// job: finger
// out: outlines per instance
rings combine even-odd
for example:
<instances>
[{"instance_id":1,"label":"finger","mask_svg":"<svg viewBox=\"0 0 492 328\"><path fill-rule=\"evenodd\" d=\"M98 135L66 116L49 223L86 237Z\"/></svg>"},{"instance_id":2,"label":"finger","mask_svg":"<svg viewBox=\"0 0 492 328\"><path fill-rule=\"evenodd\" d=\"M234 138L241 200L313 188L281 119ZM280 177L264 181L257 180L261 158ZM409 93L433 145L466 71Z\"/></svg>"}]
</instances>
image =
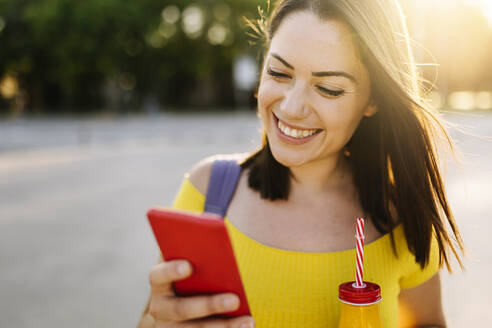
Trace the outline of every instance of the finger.
<instances>
[{"instance_id":1,"label":"finger","mask_svg":"<svg viewBox=\"0 0 492 328\"><path fill-rule=\"evenodd\" d=\"M169 295L175 295L171 287L171 283L176 280L181 280L186 278L192 273L192 269L190 263L185 260L172 260L174 261L163 262L156 265L152 268L149 274L149 282L151 286L153 294L154 293Z\"/></svg>"},{"instance_id":2,"label":"finger","mask_svg":"<svg viewBox=\"0 0 492 328\"><path fill-rule=\"evenodd\" d=\"M205 317L215 314L233 311L239 308L239 299L237 295L230 293L224 293L222 294L194 296L184 297L164 296L154 297L151 302L149 312L156 320L179 321L183 321L197 319L202 319Z\"/></svg>"},{"instance_id":3,"label":"finger","mask_svg":"<svg viewBox=\"0 0 492 328\"><path fill-rule=\"evenodd\" d=\"M194 327L207 328L255 328L255 323L254 319L250 316L242 316L237 318L225 319L199 319L182 322L161 322L156 322L155 328L190 328Z\"/></svg>"}]
</instances>

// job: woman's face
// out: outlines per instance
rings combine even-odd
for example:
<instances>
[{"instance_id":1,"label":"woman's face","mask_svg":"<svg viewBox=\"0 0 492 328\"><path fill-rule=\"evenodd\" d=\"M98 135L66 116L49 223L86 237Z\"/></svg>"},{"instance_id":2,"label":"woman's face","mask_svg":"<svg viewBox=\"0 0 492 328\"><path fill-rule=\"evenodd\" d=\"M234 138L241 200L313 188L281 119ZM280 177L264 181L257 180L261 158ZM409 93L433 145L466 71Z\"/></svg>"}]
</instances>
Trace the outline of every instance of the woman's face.
<instances>
[{"instance_id":1,"label":"woman's face","mask_svg":"<svg viewBox=\"0 0 492 328\"><path fill-rule=\"evenodd\" d=\"M334 20L322 21L310 12L303 11L290 14L283 20L271 41L270 47L266 57L258 92L258 112L267 135L272 152L277 161L288 167L299 166L310 162L322 160L338 155L352 136L362 117L374 114L376 110L375 106L370 105L370 85L368 73L358 57L355 45L351 37L349 28L343 23Z\"/></svg>"}]
</instances>

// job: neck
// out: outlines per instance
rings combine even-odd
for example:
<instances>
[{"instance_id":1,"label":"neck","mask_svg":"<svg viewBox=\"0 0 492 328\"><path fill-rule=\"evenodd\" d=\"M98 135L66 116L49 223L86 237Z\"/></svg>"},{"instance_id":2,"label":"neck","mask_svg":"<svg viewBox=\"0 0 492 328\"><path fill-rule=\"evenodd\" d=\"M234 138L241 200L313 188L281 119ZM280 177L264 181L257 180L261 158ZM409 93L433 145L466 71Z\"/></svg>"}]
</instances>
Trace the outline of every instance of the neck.
<instances>
[{"instance_id":1,"label":"neck","mask_svg":"<svg viewBox=\"0 0 492 328\"><path fill-rule=\"evenodd\" d=\"M291 181L291 195L296 198L315 197L328 193L334 189L346 184L351 178L350 172L346 158L340 154L333 155L334 156L321 160L311 162L298 166L289 167L293 177Z\"/></svg>"}]
</instances>

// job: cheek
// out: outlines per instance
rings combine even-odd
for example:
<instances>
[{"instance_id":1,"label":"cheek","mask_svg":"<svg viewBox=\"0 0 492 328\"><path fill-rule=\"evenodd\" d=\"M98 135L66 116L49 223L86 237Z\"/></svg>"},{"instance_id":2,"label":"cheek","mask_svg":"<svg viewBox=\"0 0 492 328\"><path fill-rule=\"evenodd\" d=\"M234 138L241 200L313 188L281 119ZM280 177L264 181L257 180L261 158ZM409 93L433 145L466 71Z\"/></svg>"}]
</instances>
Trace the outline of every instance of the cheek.
<instances>
[{"instance_id":1,"label":"cheek","mask_svg":"<svg viewBox=\"0 0 492 328\"><path fill-rule=\"evenodd\" d=\"M316 112L319 118L323 123L328 130L342 130L346 128L354 118L350 110L350 106L347 102L342 99L338 100L332 100L324 101L326 100L319 101L313 104L318 110Z\"/></svg>"},{"instance_id":2,"label":"cheek","mask_svg":"<svg viewBox=\"0 0 492 328\"><path fill-rule=\"evenodd\" d=\"M362 111L359 104L355 101L350 101L350 99L342 100L341 98L340 101L333 101L328 104L325 103L323 107L317 107L319 108L323 108L323 110L318 111L319 118L323 123L324 127L329 135L331 134L333 138L338 139L342 143L349 140L357 127L362 117Z\"/></svg>"},{"instance_id":3,"label":"cheek","mask_svg":"<svg viewBox=\"0 0 492 328\"><path fill-rule=\"evenodd\" d=\"M262 103L267 105L273 101L273 100L278 98L281 94L281 90L278 85L277 85L273 82L275 81L265 80L260 83L258 91L258 101Z\"/></svg>"},{"instance_id":4,"label":"cheek","mask_svg":"<svg viewBox=\"0 0 492 328\"><path fill-rule=\"evenodd\" d=\"M278 87L276 87L269 81L262 81L259 86L258 91L258 111L263 121L269 118L269 113L272 109L273 104L274 105L276 101L280 99L282 94Z\"/></svg>"}]
</instances>

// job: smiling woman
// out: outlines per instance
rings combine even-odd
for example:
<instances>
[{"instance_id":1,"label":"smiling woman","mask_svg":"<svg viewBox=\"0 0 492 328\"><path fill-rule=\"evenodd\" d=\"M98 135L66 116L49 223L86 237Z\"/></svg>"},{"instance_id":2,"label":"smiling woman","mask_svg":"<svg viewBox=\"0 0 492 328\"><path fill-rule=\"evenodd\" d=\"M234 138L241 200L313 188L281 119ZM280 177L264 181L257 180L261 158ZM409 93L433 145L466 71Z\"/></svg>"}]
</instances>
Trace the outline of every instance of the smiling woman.
<instances>
[{"instance_id":1,"label":"smiling woman","mask_svg":"<svg viewBox=\"0 0 492 328\"><path fill-rule=\"evenodd\" d=\"M258 113L264 128L263 147L244 161L242 167L249 170L248 186L258 191L264 199L290 201L308 193L313 197L324 194L343 176L351 176L362 211L380 234L389 234L392 240L394 227L399 223L403 225L408 246L423 271L438 253L440 264L445 263L450 271L448 246L461 264L455 247L443 225L449 223L457 241L457 248L463 250L462 242L446 198L438 166L436 144L443 140L451 142L435 110L422 100L420 82L410 46L408 34L400 7L396 0L373 2L333 1L280 1L268 21L264 19L256 30L263 32L265 47L262 73L258 90ZM400 325L405 325L404 318L412 317L413 324L443 323L440 305L434 309L435 318L424 315L410 300L420 292L401 292L400 305L415 310L411 315L401 315ZM424 288L420 293L433 289L440 279L435 276L433 285ZM386 326L392 326L396 322L389 318ZM434 242L439 252L430 251ZM440 304L438 292L433 304Z\"/></svg>"},{"instance_id":2,"label":"smiling woman","mask_svg":"<svg viewBox=\"0 0 492 328\"><path fill-rule=\"evenodd\" d=\"M433 227L438 233L442 260L448 265L448 256L444 250L445 242L454 248L441 222L440 209L456 233L454 220L446 200L438 167L436 148L440 135L451 145L451 141L443 127L436 111L422 100L420 82L410 46L409 37L399 3L394 0L373 3L356 3L346 1L281 1L275 9L269 21L263 20L257 31L262 31L266 46L262 74L258 90L258 112L264 126L263 147L242 164L243 168L251 167L250 186L259 189L263 197L271 199L288 199L291 184L297 182L295 171L302 172L302 164L309 163L312 168L327 166L322 162L335 154L336 161L330 164L335 167L348 165L353 172L362 205L371 214L379 231L388 233L394 225L392 211L397 211L400 220L409 220L407 229L417 233L410 217L415 216L408 200L412 199L429 206L423 206L427 229L419 235L407 236L418 261L423 267L428 259L428 243L420 243L421 236L428 241ZM308 129L321 129L318 137L301 147L291 147L277 140L274 127L280 124L286 126L293 125ZM257 179L269 181L268 194L256 184ZM396 185L407 183L409 189L404 191ZM268 177L257 177L261 172L273 174ZM286 168L279 170L269 170L269 166ZM341 158L342 150L351 155ZM380 189L381 193L374 194L371 190ZM458 233L458 247L462 247Z\"/></svg>"},{"instance_id":3,"label":"smiling woman","mask_svg":"<svg viewBox=\"0 0 492 328\"><path fill-rule=\"evenodd\" d=\"M463 245L447 201L437 161L436 143L439 135L451 142L433 109L422 101L419 81L402 12L396 0L363 1L351 0L286 0L278 2L269 19L251 26L263 34L265 45L261 75L257 93L258 113L263 129L263 143L254 153L229 155L230 163L241 170L237 181L229 181L235 188L225 219L252 314L259 327L336 327L340 313L337 297L339 284L355 278L354 221L357 216L366 218L365 278L382 286L381 318L385 327L445 326L441 303L439 269L444 263L449 266L449 248L460 262L457 252ZM144 319L161 327L194 326L243 327L251 318L241 317L224 321L205 317L225 309L218 305L220 295L183 299L170 293L170 281L178 279L174 272L177 266L171 261L156 265L151 274L152 295L147 309L153 314ZM203 212L210 178L215 183L212 167L217 157L212 156L196 164L186 176L174 203L175 208ZM455 248L445 227L450 225L457 243Z\"/></svg>"},{"instance_id":4,"label":"smiling woman","mask_svg":"<svg viewBox=\"0 0 492 328\"><path fill-rule=\"evenodd\" d=\"M271 43L265 66L266 73L260 82L258 93L258 109L267 134L270 146L276 160L288 167L297 166L317 160L318 167L325 167L332 156L348 142L363 116L372 116L376 111L376 106L369 103L370 82L368 72L357 57L356 47L350 36L350 31L346 25L337 21L321 21L306 10L290 15L279 27ZM300 126L305 130L321 130L310 143L303 142L304 148L286 146L290 136L284 133L274 134L274 125L279 127L284 126ZM301 141L311 141L312 137L295 141L298 146ZM278 124L271 120L272 113L278 120ZM290 46L296 44L296 49ZM326 57L321 54L331 54ZM300 53L297 49L304 49Z\"/></svg>"}]
</instances>

